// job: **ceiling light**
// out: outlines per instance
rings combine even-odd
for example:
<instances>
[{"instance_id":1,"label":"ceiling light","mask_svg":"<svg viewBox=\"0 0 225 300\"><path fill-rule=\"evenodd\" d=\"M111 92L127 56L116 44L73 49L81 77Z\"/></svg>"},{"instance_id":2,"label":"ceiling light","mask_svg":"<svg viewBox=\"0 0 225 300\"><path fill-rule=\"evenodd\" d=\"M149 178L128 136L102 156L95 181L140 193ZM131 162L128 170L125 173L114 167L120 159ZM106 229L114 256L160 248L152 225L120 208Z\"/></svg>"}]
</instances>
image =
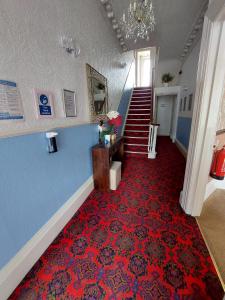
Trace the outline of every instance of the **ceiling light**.
<instances>
[{"instance_id":1,"label":"ceiling light","mask_svg":"<svg viewBox=\"0 0 225 300\"><path fill-rule=\"evenodd\" d=\"M114 30L118 29L119 25L117 24L113 24L112 26Z\"/></svg>"},{"instance_id":2,"label":"ceiling light","mask_svg":"<svg viewBox=\"0 0 225 300\"><path fill-rule=\"evenodd\" d=\"M114 13L112 11L107 13L107 17L111 19L112 18L114 17Z\"/></svg>"},{"instance_id":3,"label":"ceiling light","mask_svg":"<svg viewBox=\"0 0 225 300\"><path fill-rule=\"evenodd\" d=\"M153 8L152 0L141 0L133 1L135 0L130 0L130 4L129 5L127 14L123 13L123 16L121 22L121 27L125 35L126 39L134 39L135 42L139 39L145 39L145 40L149 38L149 33L153 31L154 31L155 25L155 18Z\"/></svg>"},{"instance_id":4,"label":"ceiling light","mask_svg":"<svg viewBox=\"0 0 225 300\"><path fill-rule=\"evenodd\" d=\"M112 5L108 3L105 8L107 12L108 11L112 11Z\"/></svg>"}]
</instances>

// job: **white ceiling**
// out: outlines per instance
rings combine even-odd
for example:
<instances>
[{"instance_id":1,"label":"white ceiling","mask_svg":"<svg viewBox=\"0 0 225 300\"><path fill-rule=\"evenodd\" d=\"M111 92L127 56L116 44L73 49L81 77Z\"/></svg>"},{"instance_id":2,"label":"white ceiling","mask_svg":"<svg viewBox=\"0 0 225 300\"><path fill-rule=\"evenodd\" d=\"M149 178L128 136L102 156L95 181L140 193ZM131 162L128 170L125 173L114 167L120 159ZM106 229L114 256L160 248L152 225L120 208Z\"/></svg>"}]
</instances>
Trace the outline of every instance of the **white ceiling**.
<instances>
[{"instance_id":1,"label":"white ceiling","mask_svg":"<svg viewBox=\"0 0 225 300\"><path fill-rule=\"evenodd\" d=\"M160 47L160 59L179 59L189 36L194 26L198 20L199 15L203 7L207 4L208 0L153 0L153 2L156 20L156 25L155 32L150 35L150 41L138 41L135 45L134 41L124 40L129 50L155 46ZM122 17L123 11L127 11L129 0L111 0L115 18L119 21Z\"/></svg>"}]
</instances>

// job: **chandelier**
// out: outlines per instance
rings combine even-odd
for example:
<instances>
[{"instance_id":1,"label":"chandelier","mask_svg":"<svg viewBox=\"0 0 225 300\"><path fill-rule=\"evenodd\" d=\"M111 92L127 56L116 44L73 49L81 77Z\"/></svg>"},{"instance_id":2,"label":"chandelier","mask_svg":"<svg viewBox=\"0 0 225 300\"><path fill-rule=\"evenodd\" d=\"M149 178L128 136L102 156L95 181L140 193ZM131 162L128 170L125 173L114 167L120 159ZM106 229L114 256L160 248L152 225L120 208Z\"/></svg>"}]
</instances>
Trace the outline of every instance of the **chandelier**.
<instances>
[{"instance_id":1,"label":"chandelier","mask_svg":"<svg viewBox=\"0 0 225 300\"><path fill-rule=\"evenodd\" d=\"M148 41L150 39L149 37L149 33L153 31L154 31L155 23L155 18L153 9L152 0L139 0L135 1L131 0L128 9L127 16L124 12L121 22L120 21L121 29L123 30L126 39L134 39L135 44L136 43L138 39L144 39Z\"/></svg>"}]
</instances>

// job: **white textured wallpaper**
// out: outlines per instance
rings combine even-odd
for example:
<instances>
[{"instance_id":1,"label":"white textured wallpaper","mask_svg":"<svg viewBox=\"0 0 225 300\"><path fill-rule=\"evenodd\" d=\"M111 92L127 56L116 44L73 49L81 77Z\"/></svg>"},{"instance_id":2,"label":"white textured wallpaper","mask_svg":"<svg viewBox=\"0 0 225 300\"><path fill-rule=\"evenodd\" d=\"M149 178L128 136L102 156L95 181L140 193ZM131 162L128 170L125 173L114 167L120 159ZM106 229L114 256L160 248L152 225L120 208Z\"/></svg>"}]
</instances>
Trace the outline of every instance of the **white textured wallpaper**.
<instances>
[{"instance_id":1,"label":"white textured wallpaper","mask_svg":"<svg viewBox=\"0 0 225 300\"><path fill-rule=\"evenodd\" d=\"M225 91L224 94L220 107L218 121L217 129L218 131L220 130L224 130L225 128Z\"/></svg>"},{"instance_id":2,"label":"white textured wallpaper","mask_svg":"<svg viewBox=\"0 0 225 300\"><path fill-rule=\"evenodd\" d=\"M108 78L110 107L116 109L120 100L122 91L129 68L133 58L133 52L123 54L115 38L108 20L103 15L99 1L89 0L0 0L0 79L13 81L17 82L21 93L25 116L25 122L19 121L0 121L0 136L4 136L31 131L44 130L60 126L69 126L89 121L88 104L88 99L85 64L88 63ZM56 118L52 120L37 120L33 92L33 88L43 89L53 92L55 96L55 106ZM77 119L65 119L63 113L62 88L75 90L77 95L78 115ZM81 48L81 55L77 59L69 55L61 47L59 41L61 35L67 35L76 39ZM117 65L127 62L126 68L122 69Z\"/></svg>"},{"instance_id":3,"label":"white textured wallpaper","mask_svg":"<svg viewBox=\"0 0 225 300\"><path fill-rule=\"evenodd\" d=\"M199 40L198 42L192 50L187 59L182 67L182 75L181 75L179 80L179 84L182 88L181 98L182 100L182 111L179 112L179 116L184 117L192 118L194 103L195 92L197 75L198 62L199 58L200 49L201 41ZM192 103L190 111L188 108L189 104L189 103L190 95L192 95ZM183 111L185 98L186 96L186 109L184 110Z\"/></svg>"}]
</instances>

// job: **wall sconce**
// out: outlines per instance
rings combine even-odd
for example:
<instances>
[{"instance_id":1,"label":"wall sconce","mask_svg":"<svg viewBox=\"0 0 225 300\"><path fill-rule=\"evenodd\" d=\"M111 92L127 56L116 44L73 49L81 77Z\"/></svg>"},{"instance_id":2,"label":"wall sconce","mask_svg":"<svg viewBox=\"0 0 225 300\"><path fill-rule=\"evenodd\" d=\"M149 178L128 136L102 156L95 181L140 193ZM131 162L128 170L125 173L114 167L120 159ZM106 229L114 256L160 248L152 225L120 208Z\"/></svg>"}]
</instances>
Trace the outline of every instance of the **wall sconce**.
<instances>
[{"instance_id":1,"label":"wall sconce","mask_svg":"<svg viewBox=\"0 0 225 300\"><path fill-rule=\"evenodd\" d=\"M46 137L48 141L48 152L50 153L54 153L58 151L57 147L56 138L56 136L59 134L56 132L47 132L46 135Z\"/></svg>"},{"instance_id":2,"label":"wall sconce","mask_svg":"<svg viewBox=\"0 0 225 300\"><path fill-rule=\"evenodd\" d=\"M127 63L126 62L122 62L119 64L120 68L124 69L127 65Z\"/></svg>"},{"instance_id":3,"label":"wall sconce","mask_svg":"<svg viewBox=\"0 0 225 300\"><path fill-rule=\"evenodd\" d=\"M76 57L78 57L80 55L80 51L81 51L79 46L75 44L75 40L73 38L65 36L62 36L61 39L61 44L62 48L64 48L68 54L72 54L73 55Z\"/></svg>"}]
</instances>

